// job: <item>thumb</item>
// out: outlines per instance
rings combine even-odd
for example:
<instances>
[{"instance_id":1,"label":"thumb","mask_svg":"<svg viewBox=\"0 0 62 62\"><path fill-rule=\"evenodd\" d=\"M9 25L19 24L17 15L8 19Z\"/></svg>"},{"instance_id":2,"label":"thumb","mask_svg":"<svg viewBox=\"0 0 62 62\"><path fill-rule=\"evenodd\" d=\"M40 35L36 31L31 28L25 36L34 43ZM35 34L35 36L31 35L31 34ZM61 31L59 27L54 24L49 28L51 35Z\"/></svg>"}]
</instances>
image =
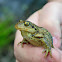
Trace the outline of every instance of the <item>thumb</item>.
<instances>
[{"instance_id":1,"label":"thumb","mask_svg":"<svg viewBox=\"0 0 62 62\"><path fill-rule=\"evenodd\" d=\"M60 4L58 3L49 3L43 7L43 9L38 11L39 13L39 19L38 17L39 21L39 26L41 26L45 28L52 34L53 38L53 45L56 47L60 47L61 42L60 38L61 36L60 23L60 18L59 20L60 13L59 15L60 10L59 7L60 9ZM56 5L55 6L55 4L56 4Z\"/></svg>"}]
</instances>

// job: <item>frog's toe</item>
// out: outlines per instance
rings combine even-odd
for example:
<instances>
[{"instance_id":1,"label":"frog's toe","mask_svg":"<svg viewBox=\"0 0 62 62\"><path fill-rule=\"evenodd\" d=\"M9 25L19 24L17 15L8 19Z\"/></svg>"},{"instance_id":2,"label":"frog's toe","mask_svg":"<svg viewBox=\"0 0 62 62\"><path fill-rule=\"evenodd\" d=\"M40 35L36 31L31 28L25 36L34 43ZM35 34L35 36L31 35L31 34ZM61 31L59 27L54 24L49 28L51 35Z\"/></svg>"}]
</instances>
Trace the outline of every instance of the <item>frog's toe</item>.
<instances>
[{"instance_id":1,"label":"frog's toe","mask_svg":"<svg viewBox=\"0 0 62 62\"><path fill-rule=\"evenodd\" d=\"M48 55L48 49L44 49L42 52L42 53L46 52L45 57Z\"/></svg>"},{"instance_id":2,"label":"frog's toe","mask_svg":"<svg viewBox=\"0 0 62 62\"><path fill-rule=\"evenodd\" d=\"M21 44L21 47L24 47L23 42L19 42L17 45Z\"/></svg>"},{"instance_id":3,"label":"frog's toe","mask_svg":"<svg viewBox=\"0 0 62 62\"><path fill-rule=\"evenodd\" d=\"M52 55L51 50L49 52L52 59Z\"/></svg>"},{"instance_id":4,"label":"frog's toe","mask_svg":"<svg viewBox=\"0 0 62 62\"><path fill-rule=\"evenodd\" d=\"M21 43L21 47L24 47L24 43L22 41Z\"/></svg>"},{"instance_id":5,"label":"frog's toe","mask_svg":"<svg viewBox=\"0 0 62 62\"><path fill-rule=\"evenodd\" d=\"M21 43L20 41L17 45L21 44Z\"/></svg>"},{"instance_id":6,"label":"frog's toe","mask_svg":"<svg viewBox=\"0 0 62 62\"><path fill-rule=\"evenodd\" d=\"M45 58L48 54L48 48L46 51Z\"/></svg>"},{"instance_id":7,"label":"frog's toe","mask_svg":"<svg viewBox=\"0 0 62 62\"><path fill-rule=\"evenodd\" d=\"M21 44L21 47L24 47L24 44L29 44L28 41L22 40L24 41L19 42L18 45Z\"/></svg>"},{"instance_id":8,"label":"frog's toe","mask_svg":"<svg viewBox=\"0 0 62 62\"><path fill-rule=\"evenodd\" d=\"M42 52L42 53L46 52L46 50L45 48Z\"/></svg>"},{"instance_id":9,"label":"frog's toe","mask_svg":"<svg viewBox=\"0 0 62 62\"><path fill-rule=\"evenodd\" d=\"M52 57L51 50L49 49L45 49L41 52L43 53L46 52L45 57L48 55L48 51L49 52L51 57Z\"/></svg>"}]
</instances>

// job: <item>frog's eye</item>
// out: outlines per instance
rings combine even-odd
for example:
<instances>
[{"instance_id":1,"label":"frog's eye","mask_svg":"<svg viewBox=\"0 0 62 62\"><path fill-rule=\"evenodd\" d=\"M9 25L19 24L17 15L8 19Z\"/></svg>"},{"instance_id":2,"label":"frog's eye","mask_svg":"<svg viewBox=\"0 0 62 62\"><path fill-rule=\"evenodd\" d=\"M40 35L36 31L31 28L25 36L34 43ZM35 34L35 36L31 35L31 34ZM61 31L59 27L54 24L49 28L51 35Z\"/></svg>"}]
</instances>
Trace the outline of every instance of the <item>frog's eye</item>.
<instances>
[{"instance_id":1,"label":"frog's eye","mask_svg":"<svg viewBox=\"0 0 62 62\"><path fill-rule=\"evenodd\" d=\"M27 20L24 24L25 26L29 26L29 22Z\"/></svg>"}]
</instances>

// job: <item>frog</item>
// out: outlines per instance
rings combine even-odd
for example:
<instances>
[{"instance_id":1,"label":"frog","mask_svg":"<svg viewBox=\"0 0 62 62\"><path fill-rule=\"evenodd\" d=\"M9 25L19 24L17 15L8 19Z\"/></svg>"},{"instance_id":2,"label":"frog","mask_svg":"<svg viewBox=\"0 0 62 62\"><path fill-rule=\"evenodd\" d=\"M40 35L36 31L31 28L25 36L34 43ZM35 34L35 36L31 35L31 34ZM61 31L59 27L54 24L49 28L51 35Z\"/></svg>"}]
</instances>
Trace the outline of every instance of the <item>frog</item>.
<instances>
[{"instance_id":1,"label":"frog","mask_svg":"<svg viewBox=\"0 0 62 62\"><path fill-rule=\"evenodd\" d=\"M53 39L51 33L46 29L42 27L40 27L35 24L31 22L26 20L27 21L20 20L15 26L16 29L21 31L21 36L22 34L23 40L17 44L20 44L21 43L22 48L24 44L24 43L29 44L29 43L34 46L39 47L43 47L45 49L41 52L43 53L46 52L45 55L45 57L47 57L49 52L51 57L52 57L51 48L54 48L53 43Z\"/></svg>"}]
</instances>

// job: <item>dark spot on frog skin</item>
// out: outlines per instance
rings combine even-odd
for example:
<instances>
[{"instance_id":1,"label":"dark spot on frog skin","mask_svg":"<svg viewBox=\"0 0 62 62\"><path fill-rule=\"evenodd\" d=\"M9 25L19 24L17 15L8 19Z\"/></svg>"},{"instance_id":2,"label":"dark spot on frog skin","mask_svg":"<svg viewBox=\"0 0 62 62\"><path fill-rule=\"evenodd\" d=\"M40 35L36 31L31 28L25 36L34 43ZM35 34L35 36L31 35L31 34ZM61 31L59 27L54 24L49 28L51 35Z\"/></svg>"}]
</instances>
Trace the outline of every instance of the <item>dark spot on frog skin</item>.
<instances>
[{"instance_id":1,"label":"dark spot on frog skin","mask_svg":"<svg viewBox=\"0 0 62 62\"><path fill-rule=\"evenodd\" d=\"M34 26L31 27L34 28Z\"/></svg>"},{"instance_id":2,"label":"dark spot on frog skin","mask_svg":"<svg viewBox=\"0 0 62 62\"><path fill-rule=\"evenodd\" d=\"M32 37L34 36L33 34Z\"/></svg>"},{"instance_id":3,"label":"dark spot on frog skin","mask_svg":"<svg viewBox=\"0 0 62 62\"><path fill-rule=\"evenodd\" d=\"M33 28L36 30L38 29L34 28L35 27L34 26L31 27Z\"/></svg>"},{"instance_id":4,"label":"dark spot on frog skin","mask_svg":"<svg viewBox=\"0 0 62 62\"><path fill-rule=\"evenodd\" d=\"M37 30L36 27L35 30Z\"/></svg>"},{"instance_id":5,"label":"dark spot on frog skin","mask_svg":"<svg viewBox=\"0 0 62 62\"><path fill-rule=\"evenodd\" d=\"M33 29L37 30L33 25L32 28L35 28Z\"/></svg>"}]
</instances>

